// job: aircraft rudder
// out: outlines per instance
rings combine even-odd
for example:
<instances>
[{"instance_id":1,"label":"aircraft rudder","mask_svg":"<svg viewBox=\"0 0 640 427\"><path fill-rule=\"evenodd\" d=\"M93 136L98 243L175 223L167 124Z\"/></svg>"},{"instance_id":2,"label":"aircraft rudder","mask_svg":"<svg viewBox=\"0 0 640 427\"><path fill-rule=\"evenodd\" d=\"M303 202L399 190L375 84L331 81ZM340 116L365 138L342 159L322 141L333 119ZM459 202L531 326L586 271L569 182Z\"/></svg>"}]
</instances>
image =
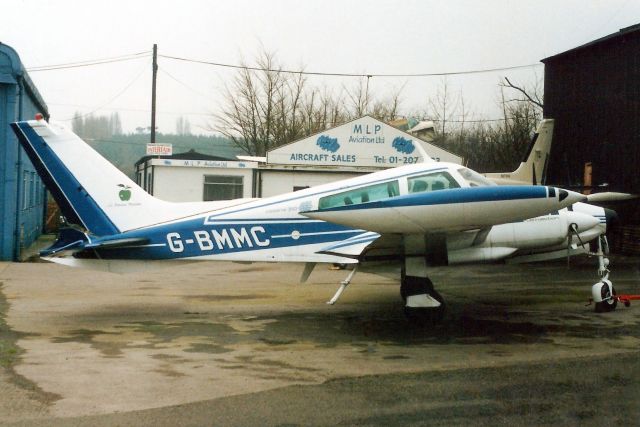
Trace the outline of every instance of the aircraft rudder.
<instances>
[{"instance_id":1,"label":"aircraft rudder","mask_svg":"<svg viewBox=\"0 0 640 427\"><path fill-rule=\"evenodd\" d=\"M66 219L70 222L81 226L95 234L100 235L115 234L119 232L118 228L98 205L93 198L88 195L83 186L69 168L56 154L47 140L58 133L42 120L34 120L12 123L11 127L46 187L51 193Z\"/></svg>"},{"instance_id":2,"label":"aircraft rudder","mask_svg":"<svg viewBox=\"0 0 640 427\"><path fill-rule=\"evenodd\" d=\"M151 196L74 133L62 126L48 123L43 120L17 122L12 126L23 146L36 167L44 182L60 206L63 213L69 221L82 226L94 234L104 236L147 225L157 220L158 206L163 203Z\"/></svg>"},{"instance_id":3,"label":"aircraft rudder","mask_svg":"<svg viewBox=\"0 0 640 427\"><path fill-rule=\"evenodd\" d=\"M519 168L515 171L513 175L520 176L522 181L527 181L535 185L544 184L553 135L554 119L543 119L538 126L524 159Z\"/></svg>"}]
</instances>

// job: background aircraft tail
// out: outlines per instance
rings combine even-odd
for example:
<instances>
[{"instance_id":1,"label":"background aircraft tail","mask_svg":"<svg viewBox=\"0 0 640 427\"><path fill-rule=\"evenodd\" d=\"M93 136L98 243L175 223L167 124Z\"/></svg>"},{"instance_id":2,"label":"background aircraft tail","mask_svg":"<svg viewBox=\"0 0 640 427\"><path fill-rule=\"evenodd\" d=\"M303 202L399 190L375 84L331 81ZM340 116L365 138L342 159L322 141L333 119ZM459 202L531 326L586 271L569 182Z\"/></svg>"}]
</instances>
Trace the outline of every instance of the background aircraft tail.
<instances>
[{"instance_id":1,"label":"background aircraft tail","mask_svg":"<svg viewBox=\"0 0 640 427\"><path fill-rule=\"evenodd\" d=\"M199 203L171 203L154 198L72 132L57 124L50 124L41 119L14 123L11 125L18 138L48 189L56 200L68 222L76 224L99 236L111 235L196 214L212 208L211 204Z\"/></svg>"},{"instance_id":2,"label":"background aircraft tail","mask_svg":"<svg viewBox=\"0 0 640 427\"><path fill-rule=\"evenodd\" d=\"M544 184L549 156L552 140L554 123L554 119L544 119L539 124L526 153L523 160L515 171L506 173L487 173L486 177L501 185L537 185Z\"/></svg>"}]
</instances>

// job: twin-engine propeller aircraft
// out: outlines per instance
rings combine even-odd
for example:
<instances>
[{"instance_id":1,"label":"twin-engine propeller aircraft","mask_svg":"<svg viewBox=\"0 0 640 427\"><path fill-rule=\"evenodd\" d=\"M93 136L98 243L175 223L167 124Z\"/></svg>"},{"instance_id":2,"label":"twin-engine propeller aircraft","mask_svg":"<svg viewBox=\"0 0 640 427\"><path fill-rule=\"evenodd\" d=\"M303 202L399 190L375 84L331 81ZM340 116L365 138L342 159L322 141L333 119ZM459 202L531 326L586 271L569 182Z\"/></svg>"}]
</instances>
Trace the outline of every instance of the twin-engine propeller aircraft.
<instances>
[{"instance_id":1,"label":"twin-engine propeller aircraft","mask_svg":"<svg viewBox=\"0 0 640 427\"><path fill-rule=\"evenodd\" d=\"M45 259L66 265L95 267L97 263L113 270L135 263L166 260L199 261L217 260L307 263L303 275L306 280L316 263L367 264L393 261L401 266L400 290L408 317L434 320L443 317L444 303L427 276L429 267L466 262L485 262L564 249L567 253L577 241L597 237L606 232L606 221L611 215L600 208L590 207L588 212L564 209L586 199L583 195L555 187L526 185L498 186L475 172L459 165L433 162L404 166L269 198L187 203L172 203L153 198L69 130L41 119L13 123L12 127L48 189L56 200L70 225L62 229L56 243L40 253ZM355 273L355 267L329 303L336 301ZM599 301L604 307L612 305L610 298Z\"/></svg>"}]
</instances>

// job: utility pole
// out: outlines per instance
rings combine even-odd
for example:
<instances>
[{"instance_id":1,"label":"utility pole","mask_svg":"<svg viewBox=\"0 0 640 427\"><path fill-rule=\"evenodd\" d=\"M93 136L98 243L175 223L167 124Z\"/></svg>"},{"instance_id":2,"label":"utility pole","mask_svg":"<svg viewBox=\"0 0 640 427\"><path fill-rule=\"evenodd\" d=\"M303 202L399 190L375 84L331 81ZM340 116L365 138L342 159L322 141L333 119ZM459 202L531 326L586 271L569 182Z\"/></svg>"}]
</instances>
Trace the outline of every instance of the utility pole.
<instances>
[{"instance_id":1,"label":"utility pole","mask_svg":"<svg viewBox=\"0 0 640 427\"><path fill-rule=\"evenodd\" d=\"M150 143L155 143L156 125L156 85L158 65L157 64L157 44L153 44L153 52L152 75L152 89L151 122L151 126Z\"/></svg>"}]
</instances>

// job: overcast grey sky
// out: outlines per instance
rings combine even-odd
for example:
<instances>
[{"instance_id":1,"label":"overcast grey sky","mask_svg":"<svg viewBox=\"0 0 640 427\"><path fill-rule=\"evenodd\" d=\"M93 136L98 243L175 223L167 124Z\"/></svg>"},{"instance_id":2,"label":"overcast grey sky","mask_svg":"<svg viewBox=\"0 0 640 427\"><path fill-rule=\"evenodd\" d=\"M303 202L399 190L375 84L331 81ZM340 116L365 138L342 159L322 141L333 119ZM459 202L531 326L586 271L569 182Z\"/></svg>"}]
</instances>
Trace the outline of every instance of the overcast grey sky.
<instances>
[{"instance_id":1,"label":"overcast grey sky","mask_svg":"<svg viewBox=\"0 0 640 427\"><path fill-rule=\"evenodd\" d=\"M640 22L640 2L636 0L579 1L569 0L401 1L315 1L288 0L274 1L248 1L183 0L179 1L91 0L78 1L12 0L0 5L0 41L15 48L27 68L111 57L151 50L155 42L162 54L237 65L242 57L250 63L262 46L276 53L281 63L289 68L311 71L374 74L451 72L539 63L542 59ZM67 121L75 112L105 114L119 111L126 131L149 125L151 74L150 58L79 68L29 73L49 106L52 118ZM174 132L177 116L186 116L196 131L220 105L222 88L234 73L230 70L160 58L158 81L158 125L161 132ZM497 83L503 75L525 85L543 77L542 65L518 70L448 77L450 89L461 92L475 119L490 119L500 116L496 107ZM380 78L371 79L370 86L374 94L383 96L403 86L401 110L407 114L425 108L427 98L434 96L441 77L405 78ZM311 77L309 83L337 89L358 84L355 78Z\"/></svg>"}]
</instances>

